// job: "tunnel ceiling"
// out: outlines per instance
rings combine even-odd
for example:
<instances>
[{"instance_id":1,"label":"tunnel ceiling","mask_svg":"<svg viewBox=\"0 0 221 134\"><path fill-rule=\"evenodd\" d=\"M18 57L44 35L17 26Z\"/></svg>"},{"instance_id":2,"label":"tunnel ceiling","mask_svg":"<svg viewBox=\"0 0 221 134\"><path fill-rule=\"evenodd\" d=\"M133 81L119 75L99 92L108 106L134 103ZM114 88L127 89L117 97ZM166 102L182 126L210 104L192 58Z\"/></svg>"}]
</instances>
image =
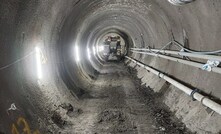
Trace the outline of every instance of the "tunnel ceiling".
<instances>
[{"instance_id":1,"label":"tunnel ceiling","mask_svg":"<svg viewBox=\"0 0 221 134\"><path fill-rule=\"evenodd\" d=\"M169 39L168 33L170 32L169 27L166 23L168 21L166 17L165 21L161 16L165 16L165 12L158 10L154 10L158 4L158 3L140 1L135 2L133 1L99 1L79 1L76 7L72 9L65 20L63 25L61 26L61 30L59 34L60 39L57 45L59 49L59 58L71 60L75 58L72 57L73 53L74 45L78 45L81 59L82 63L78 64L78 65L74 62L71 63L69 62L63 64L66 74L70 76L70 79L76 79L71 77L76 77L77 75L75 69L77 65L81 69L82 74L87 76L87 75L95 77L94 70L99 71L99 67L101 67L103 61L98 61L98 56L94 57L89 61L87 57L87 52L84 50L90 49L90 51L93 51L93 47L95 47L98 40L103 34L113 31L115 31L123 35L129 46L139 46L146 45L143 43L147 42L151 44L154 40L156 41L157 34L162 34L155 31L158 29L163 30L160 32L164 32L165 38ZM152 25L157 22L162 27L155 29Z\"/></svg>"}]
</instances>

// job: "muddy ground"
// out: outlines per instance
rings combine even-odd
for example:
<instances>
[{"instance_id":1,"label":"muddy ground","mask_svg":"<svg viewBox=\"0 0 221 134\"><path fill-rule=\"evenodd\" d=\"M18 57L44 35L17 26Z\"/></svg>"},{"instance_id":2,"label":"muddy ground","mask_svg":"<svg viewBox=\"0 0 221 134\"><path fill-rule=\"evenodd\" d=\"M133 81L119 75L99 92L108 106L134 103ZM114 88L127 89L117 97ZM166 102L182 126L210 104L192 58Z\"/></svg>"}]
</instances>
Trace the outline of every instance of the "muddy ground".
<instances>
[{"instance_id":1,"label":"muddy ground","mask_svg":"<svg viewBox=\"0 0 221 134\"><path fill-rule=\"evenodd\" d=\"M79 105L76 107L70 104L64 104L58 107L58 110L52 114L51 118L54 124L55 124L61 129L56 133L65 134L116 134L120 133L125 134L190 134L192 133L186 129L185 125L178 120L168 109L162 102L163 96L162 94L154 93L151 89L141 85L141 81L136 77L136 71L132 68L127 67L123 63L119 64L111 63L104 67L96 80L94 84L79 100ZM50 133L55 133L51 129Z\"/></svg>"}]
</instances>

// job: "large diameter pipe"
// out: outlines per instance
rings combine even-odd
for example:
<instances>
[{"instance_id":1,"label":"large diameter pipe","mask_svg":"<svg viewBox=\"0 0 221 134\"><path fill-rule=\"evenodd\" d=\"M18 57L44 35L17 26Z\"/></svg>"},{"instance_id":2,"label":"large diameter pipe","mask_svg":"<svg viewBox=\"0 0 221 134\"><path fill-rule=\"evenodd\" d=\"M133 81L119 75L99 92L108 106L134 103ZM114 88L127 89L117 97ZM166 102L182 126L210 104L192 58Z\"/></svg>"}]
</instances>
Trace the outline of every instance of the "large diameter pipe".
<instances>
[{"instance_id":1,"label":"large diameter pipe","mask_svg":"<svg viewBox=\"0 0 221 134\"><path fill-rule=\"evenodd\" d=\"M170 83L182 91L191 96L192 92L195 91L190 88L184 85L170 77L149 66L137 61L136 60L131 58L127 56L125 57L130 60L140 66L144 68L148 71L156 75ZM197 92L195 92L192 97L197 100L201 102L204 105L208 107L214 111L221 115L221 105L211 100L205 96Z\"/></svg>"},{"instance_id":2,"label":"large diameter pipe","mask_svg":"<svg viewBox=\"0 0 221 134\"><path fill-rule=\"evenodd\" d=\"M162 58L177 62L191 66L196 67L200 69L203 69L201 68L205 65L204 64L196 62L185 60L178 58L165 55L153 53L145 52L133 51L132 49L132 52L141 54L145 54L148 55ZM211 70L211 72L213 72L221 74L221 68L217 67L213 67Z\"/></svg>"},{"instance_id":3,"label":"large diameter pipe","mask_svg":"<svg viewBox=\"0 0 221 134\"><path fill-rule=\"evenodd\" d=\"M221 56L211 55L198 54L194 53L183 52L177 51L165 50L153 49L137 48L131 48L131 50L140 51L154 52L157 53L169 54L183 56L192 57L201 59L210 60L214 60L221 61Z\"/></svg>"}]
</instances>

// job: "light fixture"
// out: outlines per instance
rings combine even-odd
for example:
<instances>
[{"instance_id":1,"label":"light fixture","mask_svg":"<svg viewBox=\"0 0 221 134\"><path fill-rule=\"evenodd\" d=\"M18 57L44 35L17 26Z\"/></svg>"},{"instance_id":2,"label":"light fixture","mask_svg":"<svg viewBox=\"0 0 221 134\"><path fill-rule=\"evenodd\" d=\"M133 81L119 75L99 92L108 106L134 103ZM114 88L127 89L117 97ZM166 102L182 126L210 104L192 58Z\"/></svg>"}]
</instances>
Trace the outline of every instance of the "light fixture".
<instances>
[{"instance_id":1,"label":"light fixture","mask_svg":"<svg viewBox=\"0 0 221 134\"><path fill-rule=\"evenodd\" d=\"M93 47L93 52L95 56L96 54L96 49L94 45Z\"/></svg>"},{"instance_id":2,"label":"light fixture","mask_svg":"<svg viewBox=\"0 0 221 134\"><path fill-rule=\"evenodd\" d=\"M41 51L39 47L35 47L36 54L36 58L37 70L37 75L38 79L42 79L43 75L42 73L42 69L41 56Z\"/></svg>"},{"instance_id":3,"label":"light fixture","mask_svg":"<svg viewBox=\"0 0 221 134\"><path fill-rule=\"evenodd\" d=\"M98 47L100 48L98 49L100 53L101 52L104 51L104 46L102 45Z\"/></svg>"},{"instance_id":4,"label":"light fixture","mask_svg":"<svg viewBox=\"0 0 221 134\"><path fill-rule=\"evenodd\" d=\"M75 45L75 58L76 62L79 62L80 60L79 49L78 45Z\"/></svg>"},{"instance_id":5,"label":"light fixture","mask_svg":"<svg viewBox=\"0 0 221 134\"><path fill-rule=\"evenodd\" d=\"M90 61L91 57L91 52L89 48L87 47L88 58Z\"/></svg>"}]
</instances>

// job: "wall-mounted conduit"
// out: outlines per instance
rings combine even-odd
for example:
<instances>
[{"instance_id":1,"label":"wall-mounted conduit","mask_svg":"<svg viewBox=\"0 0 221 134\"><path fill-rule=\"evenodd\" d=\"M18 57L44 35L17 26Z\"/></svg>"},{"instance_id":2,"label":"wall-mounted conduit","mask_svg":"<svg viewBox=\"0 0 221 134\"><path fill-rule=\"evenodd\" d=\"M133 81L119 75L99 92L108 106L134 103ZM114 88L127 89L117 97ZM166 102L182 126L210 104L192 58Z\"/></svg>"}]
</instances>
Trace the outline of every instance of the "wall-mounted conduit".
<instances>
[{"instance_id":1,"label":"wall-mounted conduit","mask_svg":"<svg viewBox=\"0 0 221 134\"><path fill-rule=\"evenodd\" d=\"M169 56L163 54L157 53L148 52L144 51L130 50L135 53L144 54L152 56L158 57L169 60L177 62L191 66L201 69L203 69L203 68L205 64L203 63L201 63L193 61L185 60L180 58ZM214 66L213 68L212 66L210 71L213 72L221 74L221 68L217 67ZM207 57L204 55L205 56L201 55L201 56L195 54L194 57L196 57L205 58L203 59L208 58L209 60L209 57ZM212 56L211 54L211 57L213 57L218 60L220 61L220 57L218 56ZM187 53L181 53L184 55L186 54L187 56ZM188 55L190 56L191 54L192 56L194 55L189 53ZM160 50L163 51L165 50ZM177 54L179 54L178 52Z\"/></svg>"},{"instance_id":2,"label":"wall-mounted conduit","mask_svg":"<svg viewBox=\"0 0 221 134\"><path fill-rule=\"evenodd\" d=\"M221 61L221 56L211 55L206 55L193 53L178 51L167 50L153 49L137 48L131 48L131 50L137 51L152 52L156 53L169 54L181 56L184 56L196 58L208 60L214 60Z\"/></svg>"},{"instance_id":3,"label":"wall-mounted conduit","mask_svg":"<svg viewBox=\"0 0 221 134\"><path fill-rule=\"evenodd\" d=\"M131 58L127 56L126 57L127 59L144 68L148 71L156 75L170 83L182 91L189 95L193 97L193 99L200 101L202 104L208 107L216 112L221 115L221 105L211 100L205 96L201 94L195 90L192 89L184 85L170 77L159 71L149 66L137 61L136 60Z\"/></svg>"}]
</instances>

